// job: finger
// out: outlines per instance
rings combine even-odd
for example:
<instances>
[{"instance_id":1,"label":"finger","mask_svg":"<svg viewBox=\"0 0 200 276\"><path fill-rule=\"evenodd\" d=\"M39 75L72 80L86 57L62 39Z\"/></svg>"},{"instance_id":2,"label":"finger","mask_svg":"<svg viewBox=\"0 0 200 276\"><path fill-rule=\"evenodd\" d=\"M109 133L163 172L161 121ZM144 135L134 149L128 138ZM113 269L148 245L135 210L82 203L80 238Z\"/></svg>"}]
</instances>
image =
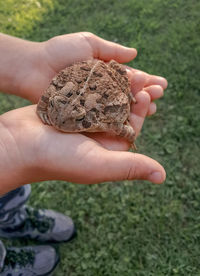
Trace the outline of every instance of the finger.
<instances>
[{"instance_id":1,"label":"finger","mask_svg":"<svg viewBox=\"0 0 200 276\"><path fill-rule=\"evenodd\" d=\"M149 109L150 101L150 97L148 93L144 91L141 91L135 95L136 100L136 104L134 104L131 108L130 120L130 124L131 124L136 133L136 138L138 134L139 134L144 122L144 120L146 116Z\"/></svg>"},{"instance_id":2,"label":"finger","mask_svg":"<svg viewBox=\"0 0 200 276\"><path fill-rule=\"evenodd\" d=\"M164 89L166 89L168 85L168 83L166 79L160 76L152 75L140 70L127 66L125 66L130 72L131 70L131 74L140 73L144 75L145 79L145 87L152 85L159 85Z\"/></svg>"},{"instance_id":3,"label":"finger","mask_svg":"<svg viewBox=\"0 0 200 276\"><path fill-rule=\"evenodd\" d=\"M135 58L137 54L137 50L133 48L124 47L124 46L105 40L93 34L89 33L82 33L82 35L86 38L90 45L93 51L93 57L96 58L106 61L113 59L121 63L128 62Z\"/></svg>"},{"instance_id":4,"label":"finger","mask_svg":"<svg viewBox=\"0 0 200 276\"><path fill-rule=\"evenodd\" d=\"M165 181L166 175L164 168L156 161L148 157L143 155L130 152L108 151L106 150L98 154L97 162L91 170L96 173L91 176L90 182L94 182L95 180L99 182L109 181L130 180L147 180L154 183L159 184ZM97 166L97 168L94 167Z\"/></svg>"},{"instance_id":5,"label":"finger","mask_svg":"<svg viewBox=\"0 0 200 276\"><path fill-rule=\"evenodd\" d=\"M147 113L147 116L150 116L154 114L155 112L156 114L157 106L154 102L151 102Z\"/></svg>"},{"instance_id":6,"label":"finger","mask_svg":"<svg viewBox=\"0 0 200 276\"><path fill-rule=\"evenodd\" d=\"M168 85L168 83L166 79L162 77L154 75L148 75L146 80L145 87L153 85L159 85L164 89L166 89Z\"/></svg>"},{"instance_id":7,"label":"finger","mask_svg":"<svg viewBox=\"0 0 200 276\"><path fill-rule=\"evenodd\" d=\"M146 78L144 73L140 72L138 72L132 73L131 70L127 70L127 72L131 85L131 90L133 94L134 95L143 89L146 82Z\"/></svg>"},{"instance_id":8,"label":"finger","mask_svg":"<svg viewBox=\"0 0 200 276\"><path fill-rule=\"evenodd\" d=\"M158 99L162 97L164 93L163 92L163 88L159 85L152 85L147 87L146 88L145 86L144 91L148 92L150 96L152 101Z\"/></svg>"}]
</instances>

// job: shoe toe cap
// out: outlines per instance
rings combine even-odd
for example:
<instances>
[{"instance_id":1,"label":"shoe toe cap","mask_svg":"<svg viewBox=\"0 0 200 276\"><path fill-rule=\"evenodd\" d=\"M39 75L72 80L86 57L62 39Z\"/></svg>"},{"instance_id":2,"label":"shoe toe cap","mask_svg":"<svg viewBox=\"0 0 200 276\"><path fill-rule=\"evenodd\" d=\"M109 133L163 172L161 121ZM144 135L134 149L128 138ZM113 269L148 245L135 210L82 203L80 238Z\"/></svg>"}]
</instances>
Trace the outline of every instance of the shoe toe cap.
<instances>
[{"instance_id":1,"label":"shoe toe cap","mask_svg":"<svg viewBox=\"0 0 200 276\"><path fill-rule=\"evenodd\" d=\"M76 231L75 226L72 219L69 217L60 213L54 211L48 210L48 216L54 219L54 225L50 235L52 236L52 240L60 242L67 241L71 240L75 235Z\"/></svg>"},{"instance_id":2,"label":"shoe toe cap","mask_svg":"<svg viewBox=\"0 0 200 276\"><path fill-rule=\"evenodd\" d=\"M33 268L36 275L45 275L49 273L54 270L59 261L59 257L54 248L50 246L37 246L36 251L34 263Z\"/></svg>"}]
</instances>

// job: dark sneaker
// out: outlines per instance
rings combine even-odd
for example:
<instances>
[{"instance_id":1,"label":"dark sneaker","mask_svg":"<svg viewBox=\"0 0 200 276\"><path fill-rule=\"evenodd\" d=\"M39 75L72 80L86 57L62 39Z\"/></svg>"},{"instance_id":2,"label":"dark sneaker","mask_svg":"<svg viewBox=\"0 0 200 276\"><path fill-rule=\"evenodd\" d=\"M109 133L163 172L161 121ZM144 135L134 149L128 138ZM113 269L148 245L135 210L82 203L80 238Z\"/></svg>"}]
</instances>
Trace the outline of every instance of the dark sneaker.
<instances>
[{"instance_id":1,"label":"dark sneaker","mask_svg":"<svg viewBox=\"0 0 200 276\"><path fill-rule=\"evenodd\" d=\"M24 206L20 211L27 217L20 226L12 228L0 228L0 237L5 238L25 238L37 240L43 242L59 242L68 241L72 239L75 235L75 227L72 219L60 213L50 210L40 210L42 209L37 210L28 206Z\"/></svg>"},{"instance_id":2,"label":"dark sneaker","mask_svg":"<svg viewBox=\"0 0 200 276\"><path fill-rule=\"evenodd\" d=\"M59 258L54 248L50 246L29 246L20 248L12 247L6 249L1 242L0 247L0 253L2 250L5 254L3 266L0 272L0 276L46 276L50 274L55 268L58 263Z\"/></svg>"}]
</instances>

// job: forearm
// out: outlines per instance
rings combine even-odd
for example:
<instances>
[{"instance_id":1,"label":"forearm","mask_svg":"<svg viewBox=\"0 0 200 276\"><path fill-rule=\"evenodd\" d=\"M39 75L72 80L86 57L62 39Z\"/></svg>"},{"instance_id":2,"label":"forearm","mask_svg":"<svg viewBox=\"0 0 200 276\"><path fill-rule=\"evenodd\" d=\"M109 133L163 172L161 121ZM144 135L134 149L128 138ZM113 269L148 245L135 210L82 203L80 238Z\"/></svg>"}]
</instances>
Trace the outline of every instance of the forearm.
<instances>
[{"instance_id":1,"label":"forearm","mask_svg":"<svg viewBox=\"0 0 200 276\"><path fill-rule=\"evenodd\" d=\"M7 35L0 33L0 91L7 93L14 94L25 98L29 98L23 88L22 82L27 80L26 79L30 73L30 72L34 71L33 68L38 67L40 51L40 43L28 41Z\"/></svg>"}]
</instances>

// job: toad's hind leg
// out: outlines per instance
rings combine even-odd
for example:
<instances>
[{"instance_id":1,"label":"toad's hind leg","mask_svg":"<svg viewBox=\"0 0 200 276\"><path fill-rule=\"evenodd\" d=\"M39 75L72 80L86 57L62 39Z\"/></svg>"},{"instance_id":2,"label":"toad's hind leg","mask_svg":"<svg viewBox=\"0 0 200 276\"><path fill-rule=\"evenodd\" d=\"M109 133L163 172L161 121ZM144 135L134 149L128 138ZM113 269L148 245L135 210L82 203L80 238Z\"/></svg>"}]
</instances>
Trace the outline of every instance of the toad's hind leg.
<instances>
[{"instance_id":1,"label":"toad's hind leg","mask_svg":"<svg viewBox=\"0 0 200 276\"><path fill-rule=\"evenodd\" d=\"M134 142L135 138L135 132L131 125L127 124L128 125L121 124L120 126L118 125L114 125L113 129L116 134L127 139L131 144L131 147L134 148L135 148Z\"/></svg>"},{"instance_id":2,"label":"toad's hind leg","mask_svg":"<svg viewBox=\"0 0 200 276\"><path fill-rule=\"evenodd\" d=\"M118 135L125 138L131 143L133 143L135 139L135 132L133 128L129 125L122 125L122 127L120 133Z\"/></svg>"},{"instance_id":3,"label":"toad's hind leg","mask_svg":"<svg viewBox=\"0 0 200 276\"><path fill-rule=\"evenodd\" d=\"M50 97L56 93L56 87L53 83L53 81L56 79L54 78L49 86L41 97L37 105L37 107L36 112L39 117L43 122L44 124L48 124L51 125L51 123L48 116L48 108Z\"/></svg>"},{"instance_id":4,"label":"toad's hind leg","mask_svg":"<svg viewBox=\"0 0 200 276\"><path fill-rule=\"evenodd\" d=\"M40 101L38 103L36 111L37 114L44 124L48 124L51 125L51 124L48 117L47 113L48 101L48 97L47 97L44 95L42 95Z\"/></svg>"},{"instance_id":5,"label":"toad's hind leg","mask_svg":"<svg viewBox=\"0 0 200 276\"><path fill-rule=\"evenodd\" d=\"M40 118L44 124L52 125L51 124L51 123L46 112L38 111L37 112L37 113Z\"/></svg>"}]
</instances>

